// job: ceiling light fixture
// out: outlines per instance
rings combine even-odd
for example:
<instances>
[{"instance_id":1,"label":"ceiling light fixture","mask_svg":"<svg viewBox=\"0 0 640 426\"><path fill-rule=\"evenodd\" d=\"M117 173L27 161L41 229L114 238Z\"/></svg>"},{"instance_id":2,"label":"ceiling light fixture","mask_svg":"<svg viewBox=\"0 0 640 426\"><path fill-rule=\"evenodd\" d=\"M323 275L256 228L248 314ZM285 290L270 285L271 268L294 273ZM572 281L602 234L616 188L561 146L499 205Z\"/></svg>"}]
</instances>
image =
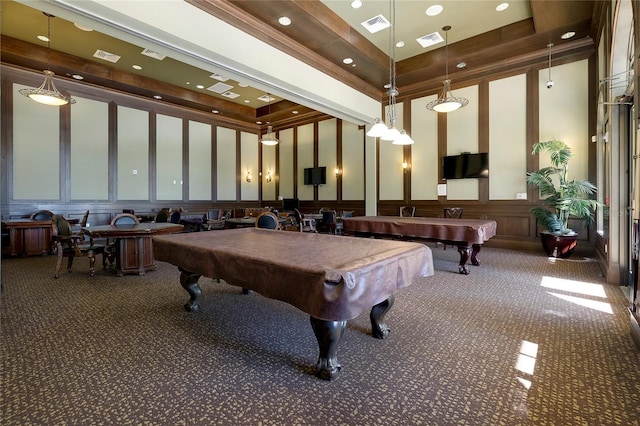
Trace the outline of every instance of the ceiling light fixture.
<instances>
[{"instance_id":1,"label":"ceiling light fixture","mask_svg":"<svg viewBox=\"0 0 640 426\"><path fill-rule=\"evenodd\" d=\"M554 82L551 78L551 62L552 58L551 49L553 47L553 43L550 43L547 45L548 49L548 79L546 83L546 88L550 89L554 86Z\"/></svg>"},{"instance_id":2,"label":"ceiling light fixture","mask_svg":"<svg viewBox=\"0 0 640 426\"><path fill-rule=\"evenodd\" d=\"M443 89L437 99L427 104L426 107L429 110L439 112L451 112L467 105L469 101L465 98L452 96L450 85L451 81L448 75L448 32L452 27L448 25L441 28L445 33L445 79L443 83Z\"/></svg>"},{"instance_id":3,"label":"ceiling light fixture","mask_svg":"<svg viewBox=\"0 0 640 426\"><path fill-rule=\"evenodd\" d=\"M50 49L51 19L53 15L43 12L44 15L47 16L48 27L47 40L47 69L43 71L45 78L42 84L37 88L28 88L20 89L19 93L35 101L46 105L55 106L65 105L69 103L73 104L77 101L69 97L64 96L55 86L53 79L54 72L50 70Z\"/></svg>"},{"instance_id":4,"label":"ceiling light fixture","mask_svg":"<svg viewBox=\"0 0 640 426\"><path fill-rule=\"evenodd\" d=\"M372 137L379 137L385 141L390 141L394 144L399 145L404 145L413 144L414 142L404 130L400 131L396 128L397 115L396 110L396 98L399 93L396 84L395 44L395 0L391 0L390 4L391 26L389 48L389 83L384 87L388 88L387 93L389 97L388 115L390 126L389 127L377 117L371 129L367 132L367 136Z\"/></svg>"},{"instance_id":5,"label":"ceiling light fixture","mask_svg":"<svg viewBox=\"0 0 640 426\"><path fill-rule=\"evenodd\" d=\"M268 106L268 112L267 131L265 135L261 138L260 142L265 145L269 146L273 146L278 144L279 142L274 133L272 127L270 119L271 119L271 96L267 93L267 98L269 103Z\"/></svg>"}]
</instances>

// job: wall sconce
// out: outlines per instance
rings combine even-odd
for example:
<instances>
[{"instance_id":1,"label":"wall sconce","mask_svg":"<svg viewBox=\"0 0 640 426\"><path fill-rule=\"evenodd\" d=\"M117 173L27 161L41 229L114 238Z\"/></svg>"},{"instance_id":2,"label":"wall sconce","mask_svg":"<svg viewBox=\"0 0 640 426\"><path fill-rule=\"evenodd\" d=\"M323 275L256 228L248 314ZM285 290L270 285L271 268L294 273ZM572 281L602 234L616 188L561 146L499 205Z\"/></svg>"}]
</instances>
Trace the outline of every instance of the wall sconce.
<instances>
[{"instance_id":1,"label":"wall sconce","mask_svg":"<svg viewBox=\"0 0 640 426\"><path fill-rule=\"evenodd\" d=\"M336 178L338 178L341 173L341 170L339 168L335 168L335 170L334 170Z\"/></svg>"},{"instance_id":2,"label":"wall sconce","mask_svg":"<svg viewBox=\"0 0 640 426\"><path fill-rule=\"evenodd\" d=\"M268 183L272 181L272 177L270 173L270 171L268 171L265 178L265 181Z\"/></svg>"},{"instance_id":3,"label":"wall sconce","mask_svg":"<svg viewBox=\"0 0 640 426\"><path fill-rule=\"evenodd\" d=\"M403 162L402 165L403 171L406 172L408 170L409 166L410 165L406 162Z\"/></svg>"},{"instance_id":4,"label":"wall sconce","mask_svg":"<svg viewBox=\"0 0 640 426\"><path fill-rule=\"evenodd\" d=\"M247 171L247 174L245 178L246 182L251 183L252 181L251 172L249 171Z\"/></svg>"}]
</instances>

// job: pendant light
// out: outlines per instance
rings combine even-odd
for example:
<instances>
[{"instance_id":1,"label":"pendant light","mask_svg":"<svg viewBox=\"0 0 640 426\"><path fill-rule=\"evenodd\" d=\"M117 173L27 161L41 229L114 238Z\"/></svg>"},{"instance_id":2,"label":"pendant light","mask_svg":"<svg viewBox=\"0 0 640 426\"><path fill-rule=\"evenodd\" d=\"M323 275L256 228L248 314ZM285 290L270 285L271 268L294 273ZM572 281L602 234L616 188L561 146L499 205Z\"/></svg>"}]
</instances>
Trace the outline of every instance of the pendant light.
<instances>
[{"instance_id":1,"label":"pendant light","mask_svg":"<svg viewBox=\"0 0 640 426\"><path fill-rule=\"evenodd\" d=\"M37 88L28 88L20 89L19 93L30 98L35 101L46 105L55 106L65 105L69 103L73 104L77 101L69 97L64 96L55 86L53 80L54 72L50 70L50 50L51 28L51 20L54 16L45 12L42 13L47 17L48 24L47 43L47 69L43 71L45 78L42 84Z\"/></svg>"},{"instance_id":2,"label":"pendant light","mask_svg":"<svg viewBox=\"0 0 640 426\"><path fill-rule=\"evenodd\" d=\"M271 118L271 96L267 93L268 103L269 101L268 108L268 112L267 131L260 141L263 145L272 146L278 145L279 141L276 137L273 131L270 120Z\"/></svg>"},{"instance_id":3,"label":"pendant light","mask_svg":"<svg viewBox=\"0 0 640 426\"><path fill-rule=\"evenodd\" d=\"M372 137L379 137L385 141L390 141L394 144L399 145L404 145L413 144L414 142L404 130L399 131L396 127L397 116L396 109L396 97L399 93L396 84L395 44L395 0L391 0L390 5L391 24L389 54L389 82L386 86L389 99L388 114L390 127L376 117L374 124L371 129L367 132L367 136Z\"/></svg>"},{"instance_id":4,"label":"pendant light","mask_svg":"<svg viewBox=\"0 0 640 426\"><path fill-rule=\"evenodd\" d=\"M547 45L548 49L548 79L546 83L546 88L550 89L554 86L554 82L551 78L551 62L552 58L551 49L553 47L553 43L550 43Z\"/></svg>"},{"instance_id":5,"label":"pendant light","mask_svg":"<svg viewBox=\"0 0 640 426\"><path fill-rule=\"evenodd\" d=\"M465 98L452 96L450 85L451 81L448 75L448 32L452 27L448 25L441 28L445 33L445 79L443 83L443 89L437 99L427 104L426 108L433 111L446 113L454 111L467 105L469 101Z\"/></svg>"}]
</instances>

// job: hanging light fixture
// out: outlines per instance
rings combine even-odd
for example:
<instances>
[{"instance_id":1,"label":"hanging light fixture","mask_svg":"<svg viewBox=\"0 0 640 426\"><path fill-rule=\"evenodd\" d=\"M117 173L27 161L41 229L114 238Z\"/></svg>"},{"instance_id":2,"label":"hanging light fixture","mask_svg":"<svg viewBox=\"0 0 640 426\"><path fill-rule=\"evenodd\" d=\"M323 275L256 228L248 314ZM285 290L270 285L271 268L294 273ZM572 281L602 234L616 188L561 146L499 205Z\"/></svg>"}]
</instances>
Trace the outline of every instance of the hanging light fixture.
<instances>
[{"instance_id":1,"label":"hanging light fixture","mask_svg":"<svg viewBox=\"0 0 640 426\"><path fill-rule=\"evenodd\" d=\"M445 79L443 83L443 89L437 99L427 104L426 109L438 112L451 112L467 105L469 101L465 98L452 96L450 85L451 81L448 76L448 32L452 27L448 25L441 28L445 33Z\"/></svg>"},{"instance_id":2,"label":"hanging light fixture","mask_svg":"<svg viewBox=\"0 0 640 426\"><path fill-rule=\"evenodd\" d=\"M550 89L554 86L554 82L551 78L551 58L552 60L551 53L551 48L553 47L553 43L550 43L547 45L548 49L548 79L546 83L546 88Z\"/></svg>"},{"instance_id":3,"label":"hanging light fixture","mask_svg":"<svg viewBox=\"0 0 640 426\"><path fill-rule=\"evenodd\" d=\"M268 103L269 101L268 108L268 112L267 131L260 141L263 145L272 146L276 145L280 142L276 137L273 131L270 120L271 118L271 96L267 93Z\"/></svg>"},{"instance_id":4,"label":"hanging light fixture","mask_svg":"<svg viewBox=\"0 0 640 426\"><path fill-rule=\"evenodd\" d=\"M47 46L47 69L43 71L45 78L42 84L37 88L28 88L20 89L19 93L30 98L35 101L46 105L55 106L65 105L69 103L73 104L77 101L69 97L64 96L55 86L53 79L54 72L50 70L50 49L51 27L51 20L54 16L45 12L42 13L47 17L48 23Z\"/></svg>"},{"instance_id":5,"label":"hanging light fixture","mask_svg":"<svg viewBox=\"0 0 640 426\"><path fill-rule=\"evenodd\" d=\"M395 0L391 0L390 4L391 26L389 50L389 83L385 86L389 97L388 116L390 125L389 127L377 117L371 129L367 132L367 136L372 137L379 137L385 141L392 141L393 144L402 145L413 144L414 142L404 130L401 131L396 128L397 115L396 110L396 97L399 93L396 84L395 44Z\"/></svg>"}]
</instances>

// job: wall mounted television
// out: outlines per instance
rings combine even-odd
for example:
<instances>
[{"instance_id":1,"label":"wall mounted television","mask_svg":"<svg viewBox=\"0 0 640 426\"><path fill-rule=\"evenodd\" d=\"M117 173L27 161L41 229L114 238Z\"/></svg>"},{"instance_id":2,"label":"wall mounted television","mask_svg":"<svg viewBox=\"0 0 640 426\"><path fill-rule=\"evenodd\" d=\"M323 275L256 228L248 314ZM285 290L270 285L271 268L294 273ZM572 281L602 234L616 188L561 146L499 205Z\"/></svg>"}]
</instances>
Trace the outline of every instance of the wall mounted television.
<instances>
[{"instance_id":1,"label":"wall mounted television","mask_svg":"<svg viewBox=\"0 0 640 426\"><path fill-rule=\"evenodd\" d=\"M488 153L463 153L463 154L452 156L445 156L443 159L443 179L487 178L489 175L489 162Z\"/></svg>"},{"instance_id":2,"label":"wall mounted television","mask_svg":"<svg viewBox=\"0 0 640 426\"><path fill-rule=\"evenodd\" d=\"M299 200L296 198L284 198L282 201L282 210L285 211L294 211L294 210L299 208Z\"/></svg>"},{"instance_id":3,"label":"wall mounted television","mask_svg":"<svg viewBox=\"0 0 640 426\"><path fill-rule=\"evenodd\" d=\"M317 167L313 168L304 168L304 185L321 185L326 184L326 167Z\"/></svg>"}]
</instances>

